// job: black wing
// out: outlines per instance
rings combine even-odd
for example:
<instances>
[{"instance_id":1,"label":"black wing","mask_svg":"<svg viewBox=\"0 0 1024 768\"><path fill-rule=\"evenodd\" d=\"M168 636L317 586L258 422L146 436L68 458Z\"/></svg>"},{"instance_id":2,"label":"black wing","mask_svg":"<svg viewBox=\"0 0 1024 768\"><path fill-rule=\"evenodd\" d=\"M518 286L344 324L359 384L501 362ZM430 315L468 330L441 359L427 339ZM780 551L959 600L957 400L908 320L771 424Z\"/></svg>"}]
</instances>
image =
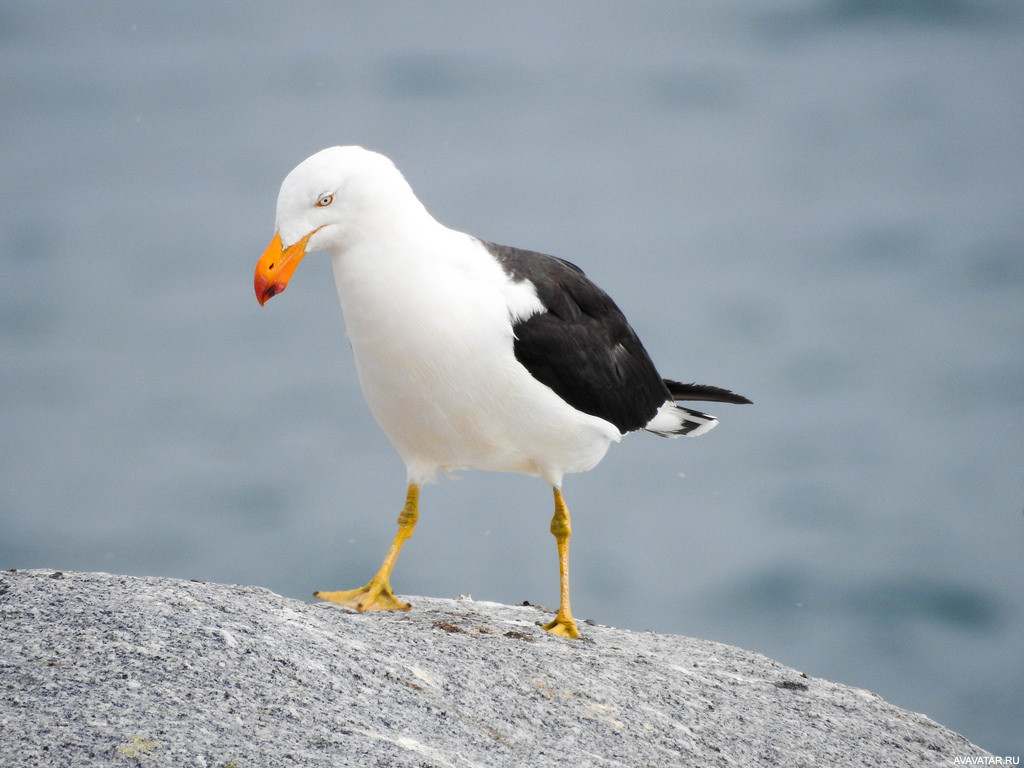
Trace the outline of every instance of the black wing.
<instances>
[{"instance_id":1,"label":"black wing","mask_svg":"<svg viewBox=\"0 0 1024 768\"><path fill-rule=\"evenodd\" d=\"M609 421L623 433L643 428L672 396L638 337L610 297L573 264L544 254L483 242L485 246L514 280L531 282L546 310L514 324L514 352L517 359L535 378L548 386L574 408Z\"/></svg>"},{"instance_id":2,"label":"black wing","mask_svg":"<svg viewBox=\"0 0 1024 768\"><path fill-rule=\"evenodd\" d=\"M672 396L673 400L680 401L711 401L738 404L749 404L753 402L747 398L720 387L693 383L686 384L666 379L664 382Z\"/></svg>"}]
</instances>

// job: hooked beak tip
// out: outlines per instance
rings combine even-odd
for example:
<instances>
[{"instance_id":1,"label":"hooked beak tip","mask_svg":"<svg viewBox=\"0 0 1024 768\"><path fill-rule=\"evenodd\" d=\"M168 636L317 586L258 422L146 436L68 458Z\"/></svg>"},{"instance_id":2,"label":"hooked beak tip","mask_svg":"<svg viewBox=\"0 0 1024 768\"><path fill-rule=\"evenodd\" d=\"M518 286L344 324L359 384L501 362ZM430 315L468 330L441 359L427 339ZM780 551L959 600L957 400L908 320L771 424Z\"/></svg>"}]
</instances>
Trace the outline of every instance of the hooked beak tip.
<instances>
[{"instance_id":1,"label":"hooked beak tip","mask_svg":"<svg viewBox=\"0 0 1024 768\"><path fill-rule=\"evenodd\" d=\"M258 302L262 307L271 298L282 292L286 286L284 283L275 281L273 282L263 279L258 278L255 287L255 291Z\"/></svg>"}]
</instances>

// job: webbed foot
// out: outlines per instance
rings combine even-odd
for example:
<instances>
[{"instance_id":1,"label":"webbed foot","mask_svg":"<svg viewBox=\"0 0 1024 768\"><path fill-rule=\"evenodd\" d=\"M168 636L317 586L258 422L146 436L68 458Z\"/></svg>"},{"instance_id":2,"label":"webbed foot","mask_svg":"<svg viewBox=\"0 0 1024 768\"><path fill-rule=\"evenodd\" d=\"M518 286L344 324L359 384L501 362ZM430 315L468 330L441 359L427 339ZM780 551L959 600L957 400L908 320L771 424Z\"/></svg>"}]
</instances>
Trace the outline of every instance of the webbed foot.
<instances>
[{"instance_id":1,"label":"webbed foot","mask_svg":"<svg viewBox=\"0 0 1024 768\"><path fill-rule=\"evenodd\" d=\"M407 611L411 609L411 605L395 598L388 583L374 578L364 587L351 590L324 592L320 591L313 593L315 597L353 609L359 612L383 610L400 610Z\"/></svg>"}]
</instances>

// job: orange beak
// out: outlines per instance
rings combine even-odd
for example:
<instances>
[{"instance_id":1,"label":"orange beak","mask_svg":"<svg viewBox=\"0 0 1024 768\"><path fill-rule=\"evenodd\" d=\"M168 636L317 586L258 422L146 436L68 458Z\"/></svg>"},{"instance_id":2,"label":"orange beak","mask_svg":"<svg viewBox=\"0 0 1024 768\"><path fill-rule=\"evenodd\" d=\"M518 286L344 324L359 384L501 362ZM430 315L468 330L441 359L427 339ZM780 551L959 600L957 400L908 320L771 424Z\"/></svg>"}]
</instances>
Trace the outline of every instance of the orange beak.
<instances>
[{"instance_id":1,"label":"orange beak","mask_svg":"<svg viewBox=\"0 0 1024 768\"><path fill-rule=\"evenodd\" d=\"M275 234L270 244L256 265L254 277L254 287L256 296L261 306L272 297L284 291L295 270L305 254L308 240L322 227L318 227L287 248L283 248L279 232Z\"/></svg>"}]
</instances>

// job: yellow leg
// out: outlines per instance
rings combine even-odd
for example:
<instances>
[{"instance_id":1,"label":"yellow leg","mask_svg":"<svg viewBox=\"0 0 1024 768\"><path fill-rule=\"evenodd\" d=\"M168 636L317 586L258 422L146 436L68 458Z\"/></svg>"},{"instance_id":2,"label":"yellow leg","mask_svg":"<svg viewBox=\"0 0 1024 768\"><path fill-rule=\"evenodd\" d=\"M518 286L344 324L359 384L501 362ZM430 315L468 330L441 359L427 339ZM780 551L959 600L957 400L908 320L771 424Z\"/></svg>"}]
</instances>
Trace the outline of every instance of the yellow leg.
<instances>
[{"instance_id":1,"label":"yellow leg","mask_svg":"<svg viewBox=\"0 0 1024 768\"><path fill-rule=\"evenodd\" d=\"M390 587L390 574L399 553L405 541L412 536L418 517L418 505L419 487L415 484L410 484L405 505L398 518L399 529L379 571L366 586L359 589L329 592L318 591L314 593L315 597L354 609L360 612L376 610L410 610L411 605L395 598Z\"/></svg>"},{"instance_id":2,"label":"yellow leg","mask_svg":"<svg viewBox=\"0 0 1024 768\"><path fill-rule=\"evenodd\" d=\"M571 613L569 591L568 545L571 532L571 526L569 514L559 489L554 488L555 510L551 525L551 532L556 538L559 557L560 585L560 606L555 619L542 627L556 636L571 638L578 638L580 634Z\"/></svg>"}]
</instances>

